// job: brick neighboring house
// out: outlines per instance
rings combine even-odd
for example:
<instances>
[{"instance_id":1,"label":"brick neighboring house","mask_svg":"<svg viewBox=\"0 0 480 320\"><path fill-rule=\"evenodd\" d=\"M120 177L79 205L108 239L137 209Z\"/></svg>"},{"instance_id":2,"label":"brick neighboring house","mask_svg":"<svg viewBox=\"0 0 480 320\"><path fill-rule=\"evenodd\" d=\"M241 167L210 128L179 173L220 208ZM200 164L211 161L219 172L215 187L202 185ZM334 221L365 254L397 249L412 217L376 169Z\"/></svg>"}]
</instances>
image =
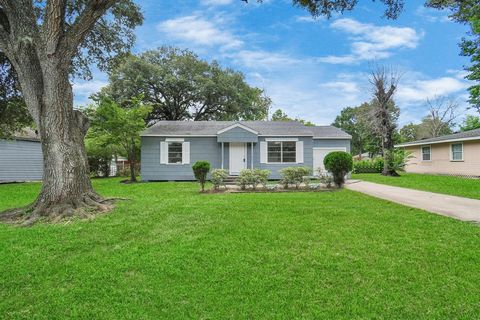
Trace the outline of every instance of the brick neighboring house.
<instances>
[{"instance_id":1,"label":"brick neighboring house","mask_svg":"<svg viewBox=\"0 0 480 320\"><path fill-rule=\"evenodd\" d=\"M413 158L408 161L406 168L406 172L419 173L453 175L475 177L480 177L480 129L476 129L469 131L411 142L396 145L396 147L401 147L413 154Z\"/></svg>"}]
</instances>

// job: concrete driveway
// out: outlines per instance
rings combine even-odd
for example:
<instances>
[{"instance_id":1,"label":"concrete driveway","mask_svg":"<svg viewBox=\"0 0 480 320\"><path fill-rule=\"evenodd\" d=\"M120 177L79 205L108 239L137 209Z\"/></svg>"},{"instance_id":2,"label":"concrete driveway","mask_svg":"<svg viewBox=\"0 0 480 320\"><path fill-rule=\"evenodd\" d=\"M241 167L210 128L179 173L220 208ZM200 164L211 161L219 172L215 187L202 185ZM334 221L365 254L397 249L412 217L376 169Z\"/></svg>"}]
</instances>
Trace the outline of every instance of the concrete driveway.
<instances>
[{"instance_id":1,"label":"concrete driveway","mask_svg":"<svg viewBox=\"0 0 480 320\"><path fill-rule=\"evenodd\" d=\"M480 200L466 198L441 194L391 186L363 181L351 180L344 186L348 189L404 205L425 210L434 213L455 218L460 220L480 223Z\"/></svg>"}]
</instances>

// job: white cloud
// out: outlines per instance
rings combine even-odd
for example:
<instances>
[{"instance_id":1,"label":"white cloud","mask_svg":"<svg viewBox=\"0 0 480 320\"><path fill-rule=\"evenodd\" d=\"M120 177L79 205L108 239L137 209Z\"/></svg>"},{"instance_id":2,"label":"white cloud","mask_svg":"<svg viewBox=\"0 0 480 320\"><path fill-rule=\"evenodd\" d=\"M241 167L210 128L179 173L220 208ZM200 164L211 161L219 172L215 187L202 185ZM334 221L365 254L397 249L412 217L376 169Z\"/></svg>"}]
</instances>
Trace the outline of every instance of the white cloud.
<instances>
[{"instance_id":1,"label":"white cloud","mask_svg":"<svg viewBox=\"0 0 480 320\"><path fill-rule=\"evenodd\" d=\"M233 59L235 63L240 64L248 68L253 69L272 69L282 67L282 68L291 65L299 63L300 61L285 54L262 51L248 50L243 50L227 55L227 56Z\"/></svg>"},{"instance_id":2,"label":"white cloud","mask_svg":"<svg viewBox=\"0 0 480 320\"><path fill-rule=\"evenodd\" d=\"M234 1L232 0L202 0L201 3L201 4L209 6L218 6L231 4Z\"/></svg>"},{"instance_id":3,"label":"white cloud","mask_svg":"<svg viewBox=\"0 0 480 320\"><path fill-rule=\"evenodd\" d=\"M167 20L162 22L157 25L157 30L166 33L169 37L198 45L207 46L219 46L223 49L231 49L241 47L244 43L229 31L221 28L221 23L220 19L207 20L196 15L191 15Z\"/></svg>"},{"instance_id":4,"label":"white cloud","mask_svg":"<svg viewBox=\"0 0 480 320\"><path fill-rule=\"evenodd\" d=\"M322 16L318 17L314 17L310 15L306 15L304 16L297 16L295 17L295 21L300 22L315 23L317 22L326 20L326 18Z\"/></svg>"},{"instance_id":5,"label":"white cloud","mask_svg":"<svg viewBox=\"0 0 480 320\"><path fill-rule=\"evenodd\" d=\"M96 80L91 80L93 81L88 81L76 83L73 83L72 88L73 88L75 105L85 105L89 103L89 98L91 95L100 91L100 89L108 85L108 81Z\"/></svg>"},{"instance_id":6,"label":"white cloud","mask_svg":"<svg viewBox=\"0 0 480 320\"><path fill-rule=\"evenodd\" d=\"M457 78L449 77L440 77L440 78L425 80L415 80L400 85L396 96L399 102L406 104L411 104L423 102L428 98L431 98L435 96L447 96L458 93L465 90L468 86L467 81L462 81Z\"/></svg>"},{"instance_id":7,"label":"white cloud","mask_svg":"<svg viewBox=\"0 0 480 320\"><path fill-rule=\"evenodd\" d=\"M325 88L337 90L341 92L348 93L357 93L360 91L357 83L352 81L331 81L333 82L329 82L321 84L320 86Z\"/></svg>"},{"instance_id":8,"label":"white cloud","mask_svg":"<svg viewBox=\"0 0 480 320\"><path fill-rule=\"evenodd\" d=\"M342 18L335 21L331 24L331 28L347 33L351 36L348 38L352 41L351 46L351 53L347 55L337 56L333 55L319 58L320 62L335 64L352 64L359 61L366 60L382 59L387 58L392 55L392 50L405 48L410 49L415 49L423 35L418 33L415 29L407 27L379 26L362 23L356 20L348 18Z\"/></svg>"},{"instance_id":9,"label":"white cloud","mask_svg":"<svg viewBox=\"0 0 480 320\"><path fill-rule=\"evenodd\" d=\"M415 11L415 14L424 20L430 22L434 23L441 22L452 22L452 20L445 14L435 9L425 7L424 5L420 5Z\"/></svg>"}]
</instances>

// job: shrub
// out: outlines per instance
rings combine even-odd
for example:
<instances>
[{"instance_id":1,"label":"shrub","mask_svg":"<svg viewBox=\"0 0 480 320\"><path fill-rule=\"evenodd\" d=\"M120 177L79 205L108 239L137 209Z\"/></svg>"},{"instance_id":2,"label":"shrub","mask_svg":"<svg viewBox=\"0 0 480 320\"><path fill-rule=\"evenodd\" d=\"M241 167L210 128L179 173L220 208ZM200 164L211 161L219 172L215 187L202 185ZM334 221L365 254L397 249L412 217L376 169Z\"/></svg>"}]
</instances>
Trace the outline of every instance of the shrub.
<instances>
[{"instance_id":1,"label":"shrub","mask_svg":"<svg viewBox=\"0 0 480 320\"><path fill-rule=\"evenodd\" d=\"M381 173L383 169L384 163L384 162L383 158L377 157L379 158L372 159L355 161L353 164L353 173Z\"/></svg>"},{"instance_id":2,"label":"shrub","mask_svg":"<svg viewBox=\"0 0 480 320\"><path fill-rule=\"evenodd\" d=\"M281 183L283 184L285 189L287 189L290 184L294 184L297 190L303 181L303 177L310 175L311 171L312 170L308 167L288 167L280 170L282 177Z\"/></svg>"},{"instance_id":3,"label":"shrub","mask_svg":"<svg viewBox=\"0 0 480 320\"><path fill-rule=\"evenodd\" d=\"M409 159L413 157L412 153L403 149L395 149L394 154L392 166L392 169L396 171L405 171L405 167Z\"/></svg>"},{"instance_id":4,"label":"shrub","mask_svg":"<svg viewBox=\"0 0 480 320\"><path fill-rule=\"evenodd\" d=\"M353 162L352 157L349 153L341 151L335 151L337 152L332 152L326 155L324 159L324 165L327 170L333 175L333 180L335 184L338 188L342 187L345 182L345 176L352 170L353 166Z\"/></svg>"},{"instance_id":5,"label":"shrub","mask_svg":"<svg viewBox=\"0 0 480 320\"><path fill-rule=\"evenodd\" d=\"M237 179L237 183L243 191L247 186L251 186L255 190L260 183L264 187L266 186L270 172L269 170L253 169L242 169Z\"/></svg>"},{"instance_id":6,"label":"shrub","mask_svg":"<svg viewBox=\"0 0 480 320\"><path fill-rule=\"evenodd\" d=\"M321 168L318 168L318 175L319 179L322 184L326 185L327 188L331 188L332 186L333 180L333 176L327 172L322 170Z\"/></svg>"},{"instance_id":7,"label":"shrub","mask_svg":"<svg viewBox=\"0 0 480 320\"><path fill-rule=\"evenodd\" d=\"M195 177L199 183L200 183L202 192L204 192L204 188L207 177L207 175L210 170L210 162L201 160L194 163L192 167L194 174Z\"/></svg>"},{"instance_id":8,"label":"shrub","mask_svg":"<svg viewBox=\"0 0 480 320\"><path fill-rule=\"evenodd\" d=\"M211 181L215 190L218 190L221 185L225 186L224 180L228 177L228 173L227 170L221 169L213 169L211 173Z\"/></svg>"}]
</instances>

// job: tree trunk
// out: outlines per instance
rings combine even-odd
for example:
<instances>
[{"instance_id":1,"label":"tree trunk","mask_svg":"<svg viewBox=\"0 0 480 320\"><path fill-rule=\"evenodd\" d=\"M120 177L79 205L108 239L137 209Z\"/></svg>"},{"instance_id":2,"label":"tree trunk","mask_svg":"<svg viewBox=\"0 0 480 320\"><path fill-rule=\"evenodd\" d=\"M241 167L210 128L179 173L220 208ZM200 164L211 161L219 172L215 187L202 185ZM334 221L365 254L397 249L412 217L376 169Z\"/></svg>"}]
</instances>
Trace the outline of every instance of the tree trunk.
<instances>
[{"instance_id":1,"label":"tree trunk","mask_svg":"<svg viewBox=\"0 0 480 320\"><path fill-rule=\"evenodd\" d=\"M68 78L68 68L63 68L58 64L49 62L42 66L43 71L35 73L31 68L31 74L19 78L24 80L21 87L29 87L31 92L26 89L25 100L31 113L38 112L33 115L40 133L43 156L43 183L40 193L34 203L28 207L10 211L1 216L3 220L20 220L32 223L40 219L57 221L63 218L76 216L87 217L98 211L106 211L111 207L94 191L89 178L89 170L88 161L84 144L84 137L88 128L88 120L82 113L73 109L73 99L72 88ZM41 93L32 89L42 88ZM41 84L41 86L35 86L31 83Z\"/></svg>"}]
</instances>

